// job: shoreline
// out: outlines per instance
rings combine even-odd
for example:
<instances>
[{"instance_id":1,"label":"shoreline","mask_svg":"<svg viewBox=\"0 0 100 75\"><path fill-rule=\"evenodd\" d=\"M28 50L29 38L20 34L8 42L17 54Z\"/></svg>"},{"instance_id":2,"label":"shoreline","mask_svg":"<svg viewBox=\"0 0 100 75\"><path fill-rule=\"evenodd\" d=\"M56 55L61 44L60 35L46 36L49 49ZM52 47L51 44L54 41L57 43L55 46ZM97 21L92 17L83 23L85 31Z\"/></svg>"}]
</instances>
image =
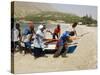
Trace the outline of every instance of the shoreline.
<instances>
[{"instance_id":1,"label":"shoreline","mask_svg":"<svg viewBox=\"0 0 100 75\"><path fill-rule=\"evenodd\" d=\"M76 29L78 34L80 35L81 34L87 32L88 32L90 33L82 37L79 41L78 47L77 47L76 51L72 54L68 54L68 57L66 58L59 57L57 58L53 58L53 55L48 55L47 54L48 58L41 57L35 60L34 57L29 54L28 54L24 56L22 54L18 53L17 52L14 56L14 65L15 73L29 73L36 72L34 73L39 72L39 73L42 72L63 71L67 70L65 71L76 70L80 70L95 69L97 68L97 27L92 27L80 26L78 25ZM67 26L65 25L61 25L62 27L62 32L64 32L66 30ZM47 36L47 37L51 37L49 33ZM53 29L52 27L51 29Z\"/></svg>"}]
</instances>

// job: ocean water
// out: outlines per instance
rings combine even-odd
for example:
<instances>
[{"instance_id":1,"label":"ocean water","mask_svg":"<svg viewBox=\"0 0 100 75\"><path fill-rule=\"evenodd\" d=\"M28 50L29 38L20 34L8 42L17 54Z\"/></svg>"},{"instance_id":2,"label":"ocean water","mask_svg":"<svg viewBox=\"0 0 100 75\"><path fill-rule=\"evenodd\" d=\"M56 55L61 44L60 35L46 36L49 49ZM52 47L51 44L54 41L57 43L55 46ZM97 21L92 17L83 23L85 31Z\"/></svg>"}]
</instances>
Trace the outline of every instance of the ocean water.
<instances>
[{"instance_id":1,"label":"ocean water","mask_svg":"<svg viewBox=\"0 0 100 75\"><path fill-rule=\"evenodd\" d=\"M68 29L70 25L71 24L62 23L58 23L61 27L61 35L64 31L68 30ZM56 29L57 24L43 24L46 25L46 29L52 31L50 32L54 32L55 27ZM19 24L21 25L20 29L21 27L21 32L22 34L24 30L27 26L28 28L28 23L23 23ZM49 33L45 33L46 38L52 38L52 35ZM38 27L40 24L34 24L34 28L35 32L37 31Z\"/></svg>"}]
</instances>

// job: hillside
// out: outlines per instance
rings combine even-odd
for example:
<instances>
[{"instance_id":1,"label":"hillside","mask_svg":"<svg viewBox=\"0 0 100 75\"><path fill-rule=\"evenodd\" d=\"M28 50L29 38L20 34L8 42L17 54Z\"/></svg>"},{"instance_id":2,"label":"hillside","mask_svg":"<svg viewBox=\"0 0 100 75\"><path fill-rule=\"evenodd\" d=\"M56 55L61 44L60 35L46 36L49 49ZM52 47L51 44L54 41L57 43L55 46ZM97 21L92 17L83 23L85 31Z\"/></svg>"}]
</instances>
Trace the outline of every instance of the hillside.
<instances>
[{"instance_id":1,"label":"hillside","mask_svg":"<svg viewBox=\"0 0 100 75\"><path fill-rule=\"evenodd\" d=\"M57 11L55 9L50 6L50 4L44 3L38 3L34 2L36 3L31 2L33 3L29 2L14 2L14 15L15 17L24 16L32 14L35 14L48 11Z\"/></svg>"},{"instance_id":2,"label":"hillside","mask_svg":"<svg viewBox=\"0 0 100 75\"><path fill-rule=\"evenodd\" d=\"M25 20L32 20L36 22L43 21L51 20L56 21L57 20L61 20L67 23L80 22L80 21L84 24L89 24L87 25L91 26L91 24L96 25L97 23L98 22L91 17L92 16L86 16L88 15L81 17L80 17L74 14L69 13L65 13L61 11L58 10L51 5L53 4L48 3L44 3L30 2L20 2L22 1L18 2L20 1L15 1L14 4L14 12L11 14L14 14L14 18L17 20L22 17L24 17Z\"/></svg>"}]
</instances>

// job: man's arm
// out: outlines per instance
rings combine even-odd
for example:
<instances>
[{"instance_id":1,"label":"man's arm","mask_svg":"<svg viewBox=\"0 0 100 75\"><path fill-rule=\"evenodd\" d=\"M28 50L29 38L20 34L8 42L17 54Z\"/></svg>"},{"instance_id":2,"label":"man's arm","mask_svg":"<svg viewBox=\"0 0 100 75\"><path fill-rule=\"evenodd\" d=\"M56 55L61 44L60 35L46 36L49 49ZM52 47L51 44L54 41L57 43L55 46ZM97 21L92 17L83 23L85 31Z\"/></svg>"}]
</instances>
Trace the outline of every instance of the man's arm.
<instances>
[{"instance_id":1,"label":"man's arm","mask_svg":"<svg viewBox=\"0 0 100 75\"><path fill-rule=\"evenodd\" d=\"M30 34L29 39L31 42L33 35L33 34Z\"/></svg>"},{"instance_id":2,"label":"man's arm","mask_svg":"<svg viewBox=\"0 0 100 75\"><path fill-rule=\"evenodd\" d=\"M58 39L60 36L61 32L58 33Z\"/></svg>"},{"instance_id":3,"label":"man's arm","mask_svg":"<svg viewBox=\"0 0 100 75\"><path fill-rule=\"evenodd\" d=\"M46 32L48 32L52 35L53 34L50 30L46 30Z\"/></svg>"},{"instance_id":4,"label":"man's arm","mask_svg":"<svg viewBox=\"0 0 100 75\"><path fill-rule=\"evenodd\" d=\"M69 40L73 41L74 40L81 39L79 37L73 36L69 36Z\"/></svg>"}]
</instances>

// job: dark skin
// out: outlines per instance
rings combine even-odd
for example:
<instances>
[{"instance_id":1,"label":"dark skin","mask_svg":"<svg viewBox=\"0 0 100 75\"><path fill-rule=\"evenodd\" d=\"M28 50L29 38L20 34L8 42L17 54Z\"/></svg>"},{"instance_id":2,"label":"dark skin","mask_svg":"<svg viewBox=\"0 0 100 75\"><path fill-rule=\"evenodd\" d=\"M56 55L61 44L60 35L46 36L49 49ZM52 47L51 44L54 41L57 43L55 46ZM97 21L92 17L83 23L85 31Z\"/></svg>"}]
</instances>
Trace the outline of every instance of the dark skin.
<instances>
[{"instance_id":1,"label":"dark skin","mask_svg":"<svg viewBox=\"0 0 100 75\"><path fill-rule=\"evenodd\" d=\"M32 39L33 34L34 34L35 34L34 27L33 23L28 23L30 24L29 27L32 33L29 38L30 42Z\"/></svg>"},{"instance_id":2,"label":"dark skin","mask_svg":"<svg viewBox=\"0 0 100 75\"><path fill-rule=\"evenodd\" d=\"M19 36L18 36L21 41L21 35L20 24L18 23L16 23L16 29L20 30L19 31Z\"/></svg>"},{"instance_id":3,"label":"dark skin","mask_svg":"<svg viewBox=\"0 0 100 75\"><path fill-rule=\"evenodd\" d=\"M60 25L58 23L57 28L60 29ZM60 35L60 33L58 33L58 38Z\"/></svg>"},{"instance_id":4,"label":"dark skin","mask_svg":"<svg viewBox=\"0 0 100 75\"><path fill-rule=\"evenodd\" d=\"M73 22L72 28L75 29L76 28L78 23L76 21L74 24ZM76 30L74 32L77 36Z\"/></svg>"},{"instance_id":5,"label":"dark skin","mask_svg":"<svg viewBox=\"0 0 100 75\"><path fill-rule=\"evenodd\" d=\"M44 38L43 40L45 41L45 45L47 45L52 42L58 41L58 39L48 39ZM44 26L43 24L44 27L40 30L43 32L46 28L45 24ZM47 32L53 33L52 32L48 30Z\"/></svg>"},{"instance_id":6,"label":"dark skin","mask_svg":"<svg viewBox=\"0 0 100 75\"><path fill-rule=\"evenodd\" d=\"M74 24L73 22L72 28L75 28L76 27L78 23L76 21Z\"/></svg>"},{"instance_id":7,"label":"dark skin","mask_svg":"<svg viewBox=\"0 0 100 75\"><path fill-rule=\"evenodd\" d=\"M43 44L48 45L48 41L49 43L48 39L44 38L43 41L47 41ZM43 32L46 28L46 26L44 24L43 27L41 30ZM36 35L40 37L42 36Z\"/></svg>"},{"instance_id":8,"label":"dark skin","mask_svg":"<svg viewBox=\"0 0 100 75\"><path fill-rule=\"evenodd\" d=\"M52 35L53 34L50 30L46 30L46 32L48 32ZM44 31L46 29L46 25L42 25L44 26Z\"/></svg>"},{"instance_id":9,"label":"dark skin","mask_svg":"<svg viewBox=\"0 0 100 75\"><path fill-rule=\"evenodd\" d=\"M16 28L19 32L18 39L19 37L19 41L18 43L20 52L22 52L22 49L20 48L22 48L20 43L19 42L20 42L22 37L21 36L20 24L18 23L16 23ZM14 50L15 50L15 49L14 48Z\"/></svg>"},{"instance_id":10,"label":"dark skin","mask_svg":"<svg viewBox=\"0 0 100 75\"><path fill-rule=\"evenodd\" d=\"M66 46L71 45L69 44L75 40L80 39L80 37L74 36L74 32L70 32L70 36L66 38L68 42L64 44L64 47L68 47ZM56 46L56 48L57 48L57 47Z\"/></svg>"}]
</instances>

